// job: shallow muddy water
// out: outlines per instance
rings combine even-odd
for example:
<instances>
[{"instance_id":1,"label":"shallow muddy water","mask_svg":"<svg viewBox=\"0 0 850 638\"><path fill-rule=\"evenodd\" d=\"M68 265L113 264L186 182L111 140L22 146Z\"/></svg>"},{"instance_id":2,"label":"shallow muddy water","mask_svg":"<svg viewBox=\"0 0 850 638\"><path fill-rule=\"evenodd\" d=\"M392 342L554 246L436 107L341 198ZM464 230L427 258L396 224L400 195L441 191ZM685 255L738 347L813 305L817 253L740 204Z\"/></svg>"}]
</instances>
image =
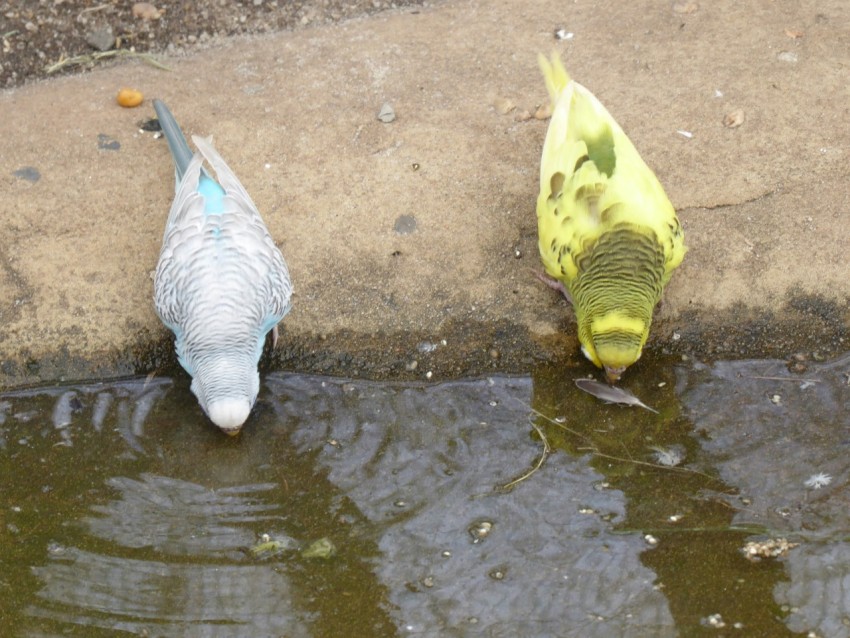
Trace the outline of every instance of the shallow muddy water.
<instances>
[{"instance_id":1,"label":"shallow muddy water","mask_svg":"<svg viewBox=\"0 0 850 638\"><path fill-rule=\"evenodd\" d=\"M630 372L623 385L660 413L602 403L575 387L571 371L543 367L528 377L500 377L426 385L377 383L285 374L266 375L258 404L241 437L229 439L207 424L184 380L153 379L22 391L0 395L0 543L0 636L378 637L383 636L591 637L632 636L850 636L850 510L848 493L850 358L846 357L791 375L781 361L659 363ZM752 552L781 552L778 557L749 560L742 550L748 541L761 541Z\"/></svg>"}]
</instances>

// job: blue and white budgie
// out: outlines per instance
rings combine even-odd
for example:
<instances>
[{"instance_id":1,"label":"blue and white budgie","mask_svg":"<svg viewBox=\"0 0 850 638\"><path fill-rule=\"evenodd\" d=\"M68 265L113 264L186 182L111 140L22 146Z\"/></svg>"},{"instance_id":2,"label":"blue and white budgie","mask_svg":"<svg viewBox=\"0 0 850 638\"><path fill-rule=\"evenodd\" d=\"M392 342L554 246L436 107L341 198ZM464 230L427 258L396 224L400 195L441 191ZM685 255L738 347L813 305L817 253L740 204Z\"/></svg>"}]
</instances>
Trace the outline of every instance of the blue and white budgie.
<instances>
[{"instance_id":1,"label":"blue and white budgie","mask_svg":"<svg viewBox=\"0 0 850 638\"><path fill-rule=\"evenodd\" d=\"M291 308L292 287L287 266L249 195L208 139L192 136L198 151L193 155L178 124L164 103L155 99L153 104L174 160L176 177L176 194L167 220L161 252L155 276L154 293L156 311L163 322L175 335L175 348L181 365L192 377L191 389L208 417L227 434L237 434L249 415L259 391L258 363L268 331L277 339L277 325ZM218 181L214 180L202 166L205 159L215 172Z\"/></svg>"}]
</instances>

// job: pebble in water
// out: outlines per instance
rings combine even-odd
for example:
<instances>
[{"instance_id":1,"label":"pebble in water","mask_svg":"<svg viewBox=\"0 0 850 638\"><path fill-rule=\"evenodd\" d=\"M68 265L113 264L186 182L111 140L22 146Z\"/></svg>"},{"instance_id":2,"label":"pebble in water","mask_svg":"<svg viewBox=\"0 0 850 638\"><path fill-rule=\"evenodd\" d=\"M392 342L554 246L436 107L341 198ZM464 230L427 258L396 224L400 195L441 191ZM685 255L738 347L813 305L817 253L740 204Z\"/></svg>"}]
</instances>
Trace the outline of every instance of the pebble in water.
<instances>
[{"instance_id":1,"label":"pebble in water","mask_svg":"<svg viewBox=\"0 0 850 638\"><path fill-rule=\"evenodd\" d=\"M468 530L473 539L473 543L476 544L481 542L487 538L493 529L493 523L486 520L482 520L474 522L468 529Z\"/></svg>"}]
</instances>

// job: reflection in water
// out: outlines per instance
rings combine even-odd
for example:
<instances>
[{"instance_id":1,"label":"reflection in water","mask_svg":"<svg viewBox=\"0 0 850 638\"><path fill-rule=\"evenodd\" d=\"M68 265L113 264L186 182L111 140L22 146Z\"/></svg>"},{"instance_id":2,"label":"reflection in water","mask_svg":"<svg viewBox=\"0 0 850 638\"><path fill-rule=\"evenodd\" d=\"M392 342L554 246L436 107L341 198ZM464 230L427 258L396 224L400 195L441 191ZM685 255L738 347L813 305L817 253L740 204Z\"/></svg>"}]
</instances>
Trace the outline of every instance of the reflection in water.
<instances>
[{"instance_id":1,"label":"reflection in water","mask_svg":"<svg viewBox=\"0 0 850 638\"><path fill-rule=\"evenodd\" d=\"M292 376L269 379L274 395L284 398L279 408L285 420L293 424L292 439L300 451L321 450L315 462L328 471L328 480L350 497L369 520L382 523L384 531L378 542L381 554L375 568L380 580L387 586L397 626L416 636L630 636L665 635L664 627L673 628L663 595L652 587L653 576L637 559L645 544L638 535L606 536L610 524L601 516L623 516L622 493L595 489L602 476L590 467L588 456L554 455L534 477L507 494L494 490L530 465L541 449L539 442L529 437L528 408L532 385L528 379L500 379L403 388L375 384L323 382ZM477 544L468 528L481 519L492 523L492 532ZM589 506L599 513L580 513Z\"/></svg>"},{"instance_id":2,"label":"reflection in water","mask_svg":"<svg viewBox=\"0 0 850 638\"><path fill-rule=\"evenodd\" d=\"M773 610L792 631L833 638L850 638L850 545L846 541L846 531L850 526L850 498L847 494L850 411L850 357L846 356L825 364L812 364L804 374L789 374L783 362L763 361L724 362L680 374L681 401L703 434L702 444L723 480L737 487L741 497L731 500L735 524L758 524L772 531L772 536L786 536L802 544L782 561L786 575L773 583L775 607L782 605L785 611ZM817 490L805 484L808 478L822 472L832 477L830 484Z\"/></svg>"},{"instance_id":3,"label":"reflection in water","mask_svg":"<svg viewBox=\"0 0 850 638\"><path fill-rule=\"evenodd\" d=\"M39 601L26 610L33 617L99 629L160 636L308 636L305 626L293 621L290 585L286 577L262 566L217 564L181 564L174 562L129 559L75 549L54 548L52 560L46 566L34 568L34 573L45 585L38 593Z\"/></svg>"},{"instance_id":4,"label":"reflection in water","mask_svg":"<svg viewBox=\"0 0 850 638\"><path fill-rule=\"evenodd\" d=\"M533 376L425 385L394 385L292 375L269 375L254 414L240 437L231 440L209 427L185 386L163 379L7 393L0 402L0 470L4 479L0 526L0 634L27 636L389 636L637 636L717 635L717 621L746 636L818 635L850 638L844 619L850 612L850 556L841 530L848 528L846 453L848 398L847 359L811 368L805 375L818 383L777 380L791 376L775 361L665 367L630 379L627 387L661 414L600 403L577 389L564 370L540 369ZM753 536L752 527L802 543L785 558L753 564L738 549ZM285 550L260 560L245 551L264 534L286 541ZM543 450L538 429L553 448L543 466L509 491L496 489L531 469ZM331 558L306 558L302 550L326 536L338 550ZM676 450L681 466L660 468L658 451ZM816 491L804 482L819 471L833 476L830 484Z\"/></svg>"},{"instance_id":5,"label":"reflection in water","mask_svg":"<svg viewBox=\"0 0 850 638\"><path fill-rule=\"evenodd\" d=\"M202 555L244 547L253 543L254 535L240 524L258 522L277 522L284 518L277 505L263 499L274 497L275 484L249 485L211 489L192 483L143 473L140 480L117 477L105 481L108 486L120 492L120 497L104 506L95 505L91 509L104 515L97 517L87 517L84 521L91 536L115 542L125 547L149 547L171 555Z\"/></svg>"}]
</instances>

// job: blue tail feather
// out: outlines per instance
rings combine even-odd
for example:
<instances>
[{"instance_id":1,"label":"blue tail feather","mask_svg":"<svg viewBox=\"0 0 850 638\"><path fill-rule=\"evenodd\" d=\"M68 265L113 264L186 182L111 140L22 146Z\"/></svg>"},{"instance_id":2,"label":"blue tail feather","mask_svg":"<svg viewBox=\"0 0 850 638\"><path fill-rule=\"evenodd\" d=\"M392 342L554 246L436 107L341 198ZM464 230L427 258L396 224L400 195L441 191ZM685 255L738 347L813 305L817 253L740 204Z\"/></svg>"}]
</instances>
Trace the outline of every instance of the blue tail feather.
<instances>
[{"instance_id":1,"label":"blue tail feather","mask_svg":"<svg viewBox=\"0 0 850 638\"><path fill-rule=\"evenodd\" d=\"M181 180L193 156L187 141L174 117L166 105L161 101L155 98L153 105L162 129L167 141L174 161L177 177L177 183Z\"/></svg>"}]
</instances>

